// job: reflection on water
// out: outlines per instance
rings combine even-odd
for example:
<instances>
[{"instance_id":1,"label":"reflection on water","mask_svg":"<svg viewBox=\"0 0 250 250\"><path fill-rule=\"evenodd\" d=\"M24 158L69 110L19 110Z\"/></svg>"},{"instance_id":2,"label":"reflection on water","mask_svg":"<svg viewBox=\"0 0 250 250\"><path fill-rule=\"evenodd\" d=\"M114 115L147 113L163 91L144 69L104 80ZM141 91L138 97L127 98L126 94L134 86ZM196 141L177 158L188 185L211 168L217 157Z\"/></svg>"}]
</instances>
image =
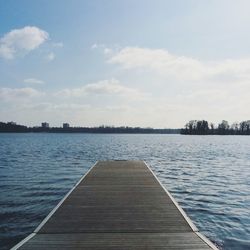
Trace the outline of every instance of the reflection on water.
<instances>
[{"instance_id":1,"label":"reflection on water","mask_svg":"<svg viewBox=\"0 0 250 250\"><path fill-rule=\"evenodd\" d=\"M192 136L170 135L106 135L84 134L0 134L0 242L1 249L8 249L32 231L77 181L97 160L118 159L136 159L145 160L152 168L161 181L172 194L202 232L223 249L250 249L250 138L246 136Z\"/></svg>"}]
</instances>

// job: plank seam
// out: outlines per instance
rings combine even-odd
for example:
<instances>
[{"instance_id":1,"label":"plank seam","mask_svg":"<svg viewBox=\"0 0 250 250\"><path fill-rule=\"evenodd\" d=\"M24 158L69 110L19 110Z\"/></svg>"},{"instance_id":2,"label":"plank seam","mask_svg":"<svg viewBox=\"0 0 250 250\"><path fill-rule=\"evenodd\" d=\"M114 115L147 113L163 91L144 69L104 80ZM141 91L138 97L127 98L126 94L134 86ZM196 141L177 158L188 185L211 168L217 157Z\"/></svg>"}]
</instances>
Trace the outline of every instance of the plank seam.
<instances>
[{"instance_id":1,"label":"plank seam","mask_svg":"<svg viewBox=\"0 0 250 250\"><path fill-rule=\"evenodd\" d=\"M66 234L131 234L152 234L176 234L191 233L195 233L197 232L189 231L191 232L184 231L180 231L172 232L174 231L169 232L160 230L161 231L136 231L138 230L133 231L129 230L130 231L122 231L124 230L118 231L91 231L87 230L85 231L83 230L80 232L44 232L39 233L39 235L43 235L50 234L48 235ZM36 233L33 234L37 235Z\"/></svg>"}]
</instances>

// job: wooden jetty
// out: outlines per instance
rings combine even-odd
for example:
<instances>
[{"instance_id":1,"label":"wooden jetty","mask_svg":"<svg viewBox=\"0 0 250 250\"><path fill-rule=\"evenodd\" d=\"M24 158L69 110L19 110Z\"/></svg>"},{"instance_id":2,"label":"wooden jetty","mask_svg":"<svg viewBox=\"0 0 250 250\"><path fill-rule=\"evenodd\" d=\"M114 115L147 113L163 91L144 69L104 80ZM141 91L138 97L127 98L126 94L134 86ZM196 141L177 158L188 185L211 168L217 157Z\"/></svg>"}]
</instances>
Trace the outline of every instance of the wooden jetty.
<instances>
[{"instance_id":1,"label":"wooden jetty","mask_svg":"<svg viewBox=\"0 0 250 250\"><path fill-rule=\"evenodd\" d=\"M14 247L12 249L30 250L57 249L63 250L76 249L101 250L106 249L121 250L168 249L174 250L178 249L193 250L218 249L207 238L200 234L197 229L169 193L162 185L146 163L141 161L100 161L95 164L87 173L56 207L44 220L35 231Z\"/></svg>"}]
</instances>

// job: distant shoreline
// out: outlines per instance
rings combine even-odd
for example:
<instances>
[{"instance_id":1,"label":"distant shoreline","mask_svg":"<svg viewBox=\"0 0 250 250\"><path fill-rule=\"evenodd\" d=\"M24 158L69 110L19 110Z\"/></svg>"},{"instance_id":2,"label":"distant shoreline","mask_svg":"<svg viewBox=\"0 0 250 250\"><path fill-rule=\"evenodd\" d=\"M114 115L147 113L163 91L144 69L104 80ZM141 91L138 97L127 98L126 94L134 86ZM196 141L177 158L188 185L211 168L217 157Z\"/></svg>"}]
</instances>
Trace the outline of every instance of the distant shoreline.
<instances>
[{"instance_id":1,"label":"distant shoreline","mask_svg":"<svg viewBox=\"0 0 250 250\"><path fill-rule=\"evenodd\" d=\"M18 125L12 122L6 123L0 122L0 133L80 133L111 134L180 134L180 129L162 129L146 128L122 126L122 127L105 126L93 127L65 127L67 128L59 127L29 127L22 125Z\"/></svg>"},{"instance_id":2,"label":"distant shoreline","mask_svg":"<svg viewBox=\"0 0 250 250\"><path fill-rule=\"evenodd\" d=\"M0 131L0 134L9 133L28 134L36 133L37 134L71 134L176 134L180 135L180 133L178 132L78 132L60 131L57 132L53 131L49 131L51 132L45 131L36 132L32 131L27 132L13 131Z\"/></svg>"},{"instance_id":3,"label":"distant shoreline","mask_svg":"<svg viewBox=\"0 0 250 250\"><path fill-rule=\"evenodd\" d=\"M242 121L239 125L229 126L228 122L223 120L221 124L216 127L212 124L204 120L193 120L186 124L185 128L179 129L167 128L161 129L153 128L149 128L122 126L118 127L112 126L86 127L70 127L68 123L64 123L62 127L49 127L49 123L42 123L41 126L29 127L11 122L3 123L5 122L0 122L0 133L76 133L103 134L170 134L193 135L250 135L250 121Z\"/></svg>"}]
</instances>

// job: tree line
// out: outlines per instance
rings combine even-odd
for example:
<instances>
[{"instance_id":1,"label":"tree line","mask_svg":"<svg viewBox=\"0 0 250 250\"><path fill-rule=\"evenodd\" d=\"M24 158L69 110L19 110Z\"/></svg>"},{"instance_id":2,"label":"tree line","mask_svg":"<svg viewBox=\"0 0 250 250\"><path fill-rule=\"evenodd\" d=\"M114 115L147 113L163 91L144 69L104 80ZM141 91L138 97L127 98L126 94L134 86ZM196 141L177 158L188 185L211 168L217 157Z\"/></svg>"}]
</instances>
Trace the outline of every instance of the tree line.
<instances>
[{"instance_id":1,"label":"tree line","mask_svg":"<svg viewBox=\"0 0 250 250\"><path fill-rule=\"evenodd\" d=\"M204 120L192 120L187 123L186 123L184 128L180 131L181 134L192 135L250 135L250 120L248 120L240 122L235 122L230 125L228 121L224 120L222 120L222 122L217 125L213 123L209 123L208 121Z\"/></svg>"}]
</instances>

